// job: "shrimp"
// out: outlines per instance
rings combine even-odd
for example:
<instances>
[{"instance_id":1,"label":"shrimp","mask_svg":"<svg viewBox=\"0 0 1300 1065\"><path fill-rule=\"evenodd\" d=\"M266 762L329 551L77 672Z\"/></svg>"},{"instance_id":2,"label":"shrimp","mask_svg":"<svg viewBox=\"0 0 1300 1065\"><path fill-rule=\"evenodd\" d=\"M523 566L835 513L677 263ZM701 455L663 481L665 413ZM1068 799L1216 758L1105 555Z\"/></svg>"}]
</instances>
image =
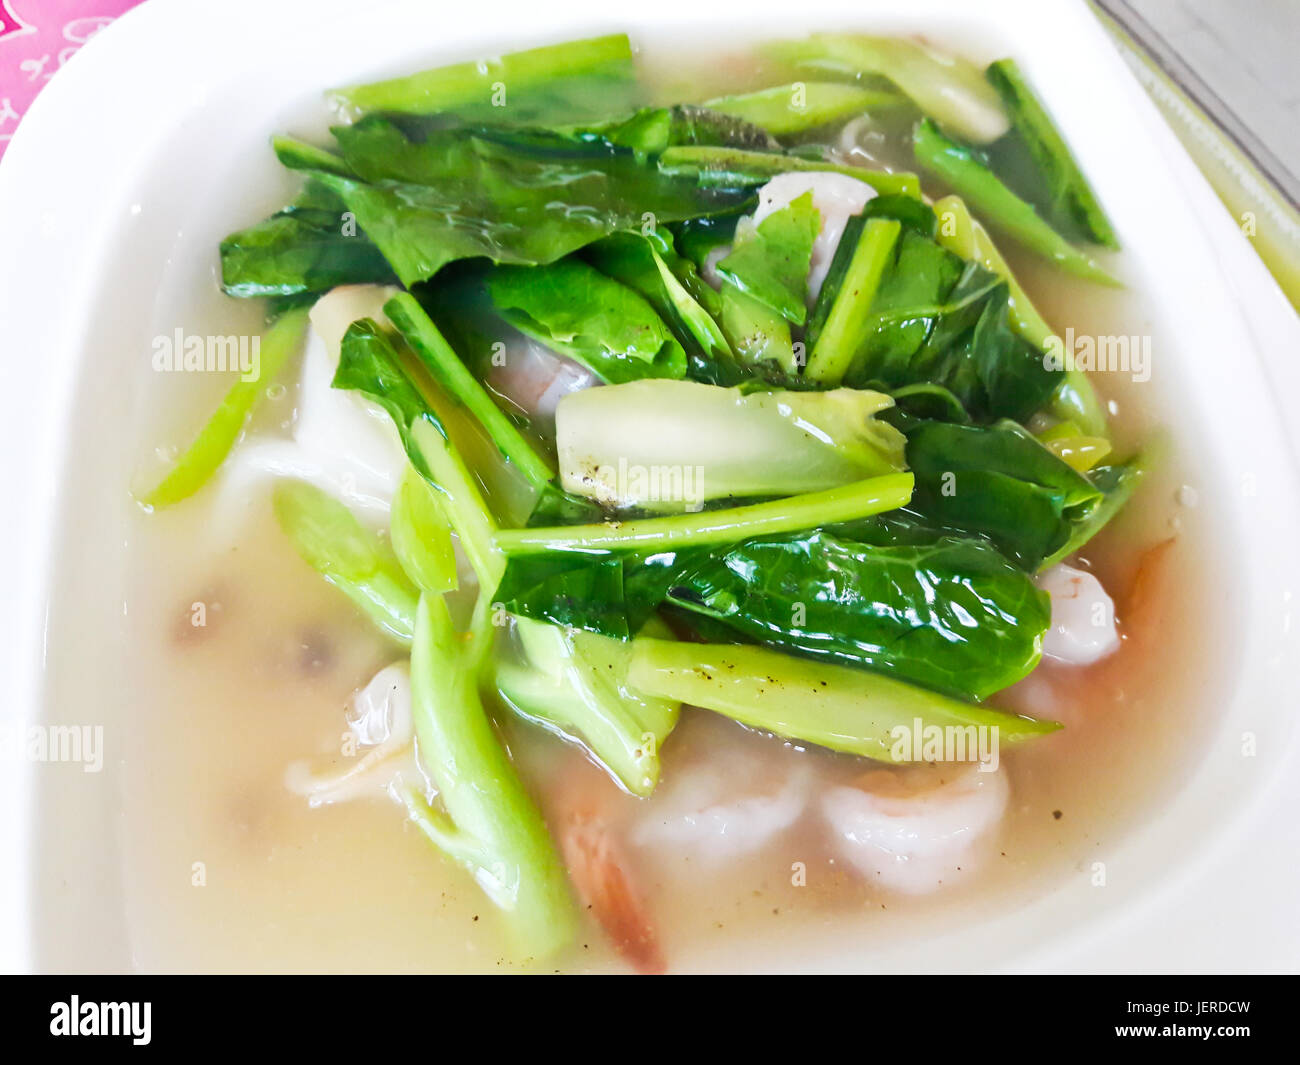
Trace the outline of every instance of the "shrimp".
<instances>
[{"instance_id":1,"label":"shrimp","mask_svg":"<svg viewBox=\"0 0 1300 1065\"><path fill-rule=\"evenodd\" d=\"M854 784L832 787L822 796L822 813L837 842L839 853L862 875L883 889L914 895L931 892L967 874L981 859L1008 807L1010 790L1005 771L985 772L973 765L915 766L870 771Z\"/></svg>"},{"instance_id":2,"label":"shrimp","mask_svg":"<svg viewBox=\"0 0 1300 1065\"><path fill-rule=\"evenodd\" d=\"M1043 654L1067 665L1089 665L1114 652L1121 645L1116 626L1114 603L1097 578L1090 572L1060 563L1039 576L1036 582L1039 588L1048 592L1051 599L1051 625L1043 639Z\"/></svg>"},{"instance_id":3,"label":"shrimp","mask_svg":"<svg viewBox=\"0 0 1300 1065\"><path fill-rule=\"evenodd\" d=\"M314 773L305 762L294 762L286 771L285 782L289 790L306 798L310 806L314 807L386 793L395 798L404 782L421 780L414 752L409 667L404 660L381 669L365 687L355 694L348 720L352 737L359 747L368 747L364 754L344 770L333 773Z\"/></svg>"},{"instance_id":4,"label":"shrimp","mask_svg":"<svg viewBox=\"0 0 1300 1065\"><path fill-rule=\"evenodd\" d=\"M696 764L673 774L660 787L653 804L632 829L632 840L641 848L660 848L675 856L685 855L704 867L714 867L755 853L794 825L805 811L808 787L808 774L798 768L787 775L773 774L773 766L752 755L734 751L725 754L719 751L709 764Z\"/></svg>"},{"instance_id":5,"label":"shrimp","mask_svg":"<svg viewBox=\"0 0 1300 1065\"><path fill-rule=\"evenodd\" d=\"M837 146L838 155L849 165L858 165L870 167L882 166L881 152L887 149L887 135L879 126L877 120L872 115L862 115L844 124Z\"/></svg>"},{"instance_id":6,"label":"shrimp","mask_svg":"<svg viewBox=\"0 0 1300 1065\"><path fill-rule=\"evenodd\" d=\"M595 776L591 767L585 766L566 778L568 786L552 819L571 881L583 905L591 912L620 954L641 974L658 974L666 971L666 962L648 906L638 888L632 858L621 842L625 820L614 804L622 796L603 775Z\"/></svg>"},{"instance_id":7,"label":"shrimp","mask_svg":"<svg viewBox=\"0 0 1300 1065\"><path fill-rule=\"evenodd\" d=\"M1123 604L1123 627L1126 637L1140 647L1159 638L1164 624L1167 605L1170 601L1169 586L1171 578L1170 559L1177 541L1175 537L1158 542L1143 552Z\"/></svg>"},{"instance_id":8,"label":"shrimp","mask_svg":"<svg viewBox=\"0 0 1300 1065\"><path fill-rule=\"evenodd\" d=\"M563 395L592 386L598 382L595 375L585 367L520 333L505 339L504 365L494 366L486 379L492 388L526 414L553 423L556 407Z\"/></svg>"}]
</instances>

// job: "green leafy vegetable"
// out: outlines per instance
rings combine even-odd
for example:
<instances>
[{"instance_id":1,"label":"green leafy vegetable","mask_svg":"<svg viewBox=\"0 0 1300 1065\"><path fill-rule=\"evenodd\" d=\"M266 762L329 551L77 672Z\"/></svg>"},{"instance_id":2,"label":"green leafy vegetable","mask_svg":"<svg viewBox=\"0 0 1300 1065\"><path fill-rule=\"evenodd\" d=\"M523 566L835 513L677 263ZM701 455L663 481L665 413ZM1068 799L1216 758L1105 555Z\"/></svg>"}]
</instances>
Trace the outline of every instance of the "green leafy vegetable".
<instances>
[{"instance_id":1,"label":"green leafy vegetable","mask_svg":"<svg viewBox=\"0 0 1300 1065\"><path fill-rule=\"evenodd\" d=\"M1011 119L1014 136L1033 165L1040 194L1026 196L1044 212L1050 222L1067 232L1079 232L1087 239L1111 248L1118 248L1119 244L1113 228L1069 147L1039 98L1012 59L1004 59L990 65L985 72L988 80L998 92Z\"/></svg>"},{"instance_id":2,"label":"green leafy vegetable","mask_svg":"<svg viewBox=\"0 0 1300 1065\"><path fill-rule=\"evenodd\" d=\"M699 278L694 264L677 253L669 236L652 227L647 233L619 232L588 246L582 254L599 270L642 295L670 327L689 357L701 361L724 360L730 363L733 357L727 340L714 317L700 300L717 305L712 292Z\"/></svg>"},{"instance_id":3,"label":"green leafy vegetable","mask_svg":"<svg viewBox=\"0 0 1300 1065\"><path fill-rule=\"evenodd\" d=\"M539 491L555 476L551 464L537 452L465 366L415 298L408 293L400 293L385 304L384 313L426 367L453 398L466 406L487 432L503 456L516 465L524 476Z\"/></svg>"},{"instance_id":4,"label":"green leafy vegetable","mask_svg":"<svg viewBox=\"0 0 1300 1065\"><path fill-rule=\"evenodd\" d=\"M356 390L370 397L390 414L413 466L440 492L444 510L485 591L495 586L503 564L494 542L495 525L476 482L457 451L447 441L443 425L404 370L401 356L388 336L370 319L352 323L345 334L333 387Z\"/></svg>"},{"instance_id":5,"label":"green leafy vegetable","mask_svg":"<svg viewBox=\"0 0 1300 1065\"><path fill-rule=\"evenodd\" d=\"M808 192L798 197L785 207L773 212L756 226L739 234L731 252L717 264L717 272L748 295L796 324L802 325L806 318L807 281L813 246L820 224L820 216L813 204L812 193Z\"/></svg>"},{"instance_id":6,"label":"green leafy vegetable","mask_svg":"<svg viewBox=\"0 0 1300 1065\"><path fill-rule=\"evenodd\" d=\"M1142 455L1128 462L1097 467L1090 471L1090 481L1102 494L1102 498L1085 517L1075 523L1066 542L1040 563L1039 570L1048 569L1081 549L1115 517L1128 501L1147 472L1147 461Z\"/></svg>"},{"instance_id":7,"label":"green leafy vegetable","mask_svg":"<svg viewBox=\"0 0 1300 1065\"><path fill-rule=\"evenodd\" d=\"M789 321L783 315L746 293L730 282L723 282L719 301L719 324L736 358L736 364L741 368L738 375L727 377L725 371L716 378L731 383L738 379L757 377L777 380L793 377L798 371L798 363Z\"/></svg>"},{"instance_id":8,"label":"green leafy vegetable","mask_svg":"<svg viewBox=\"0 0 1300 1065\"><path fill-rule=\"evenodd\" d=\"M1005 134L1009 124L1002 102L976 66L958 57L940 55L914 40L860 35L817 33L802 41L779 42L764 49L772 57L852 79L871 74L885 77L909 97L921 111L958 136L980 145L993 141Z\"/></svg>"},{"instance_id":9,"label":"green leafy vegetable","mask_svg":"<svg viewBox=\"0 0 1300 1065\"><path fill-rule=\"evenodd\" d=\"M895 729L912 730L917 719L927 726L981 726L996 729L999 744L1011 745L1057 731L1059 725L964 703L875 674L792 658L764 648L682 643L649 639L635 640L629 681L642 692L703 707L780 736L878 760L894 761Z\"/></svg>"},{"instance_id":10,"label":"green leafy vegetable","mask_svg":"<svg viewBox=\"0 0 1300 1065\"><path fill-rule=\"evenodd\" d=\"M938 525L986 536L1009 557L1031 572L1070 540L1075 523L1088 517L1103 497L1099 489L1014 422L1005 421L989 427L964 426L935 422L924 423L909 431L907 459L917 478L917 491L910 508Z\"/></svg>"},{"instance_id":11,"label":"green leafy vegetable","mask_svg":"<svg viewBox=\"0 0 1300 1065\"><path fill-rule=\"evenodd\" d=\"M522 618L515 619L515 635L522 660L504 657L496 667L496 683L503 698L520 714L566 736L583 742L632 795L649 796L656 786L660 771L660 748L677 722L681 705L676 701L646 696L629 689L626 678L632 646L624 641Z\"/></svg>"},{"instance_id":12,"label":"green leafy vegetable","mask_svg":"<svg viewBox=\"0 0 1300 1065\"><path fill-rule=\"evenodd\" d=\"M881 193L910 195L919 198L920 188L916 175L908 173L894 173L834 164L826 161L788 154L708 146L680 146L667 149L659 158L659 168L665 174L695 179L702 187L734 189L755 187L764 184L777 174L794 171L842 173L867 183Z\"/></svg>"},{"instance_id":13,"label":"green leafy vegetable","mask_svg":"<svg viewBox=\"0 0 1300 1065\"><path fill-rule=\"evenodd\" d=\"M294 202L263 222L228 236L220 245L222 285L227 294L241 298L302 295L324 292L341 284L394 283L396 278L380 250L362 231L349 224L346 205L334 193L317 182L309 181Z\"/></svg>"},{"instance_id":14,"label":"green leafy vegetable","mask_svg":"<svg viewBox=\"0 0 1300 1065\"><path fill-rule=\"evenodd\" d=\"M940 244L966 261L975 262L1007 283L1009 318L1013 330L1034 347L1043 350L1047 339L1053 332L1040 315L1019 284L1003 257L982 225L972 217L963 199L951 194L936 201L933 210L940 223L936 228L935 237Z\"/></svg>"},{"instance_id":15,"label":"green leafy vegetable","mask_svg":"<svg viewBox=\"0 0 1300 1065\"><path fill-rule=\"evenodd\" d=\"M370 617L383 631L401 643L410 643L414 630L417 592L398 563L379 538L364 527L351 511L329 494L303 481L285 480L277 483L272 501L279 525L302 558Z\"/></svg>"},{"instance_id":16,"label":"green leafy vegetable","mask_svg":"<svg viewBox=\"0 0 1300 1065\"><path fill-rule=\"evenodd\" d=\"M940 535L892 516L841 530L751 539L693 564L671 587L668 601L724 624L734 635L786 651L872 669L916 684L970 698L982 698L1025 677L1038 662L1040 641L1051 618L1046 596L1035 588L1028 576L980 540Z\"/></svg>"},{"instance_id":17,"label":"green leafy vegetable","mask_svg":"<svg viewBox=\"0 0 1300 1065\"><path fill-rule=\"evenodd\" d=\"M848 225L830 269L826 288L836 285L834 298L822 293L808 329L814 347L807 372L812 380L828 381L840 374L849 385L875 387L890 391L921 385L950 393L977 420L999 417L1026 418L1045 404L1059 381L1038 352L1010 331L1008 286L978 265L965 263L924 234L927 227L919 216L887 223L887 215ZM877 258L880 247L859 248L870 225L900 227L900 235L882 263ZM861 257L874 269L879 261L881 273L877 282L871 274L858 284L848 278L850 264ZM861 293L870 291L870 306L865 308Z\"/></svg>"},{"instance_id":18,"label":"green leafy vegetable","mask_svg":"<svg viewBox=\"0 0 1300 1065\"><path fill-rule=\"evenodd\" d=\"M499 267L489 274L485 285L494 305L512 325L550 347L581 362L607 382L616 383L648 377L683 378L686 370L685 351L653 307L636 291L613 280L579 259L567 259L541 267Z\"/></svg>"},{"instance_id":19,"label":"green leafy vegetable","mask_svg":"<svg viewBox=\"0 0 1300 1065\"><path fill-rule=\"evenodd\" d=\"M543 959L569 943L577 928L577 913L561 860L541 818L497 738L479 697L477 669L440 596L422 595L417 608L411 659L412 714L420 759L437 791L438 810L412 788L404 794L414 821L440 850L467 869L505 918L516 949L525 959ZM472 640L485 643L489 634L480 628Z\"/></svg>"},{"instance_id":20,"label":"green leafy vegetable","mask_svg":"<svg viewBox=\"0 0 1300 1065\"><path fill-rule=\"evenodd\" d=\"M442 125L429 121L370 116L352 126L334 128L343 159L359 178L309 170L341 199L407 287L435 275L447 262L482 256L500 263L527 265L550 263L615 230L639 227L646 215L664 223L722 211L748 196L744 190L703 189L691 180L675 178L639 161L632 151L612 150L606 141L587 143L542 131L491 130Z\"/></svg>"},{"instance_id":21,"label":"green leafy vegetable","mask_svg":"<svg viewBox=\"0 0 1300 1065\"><path fill-rule=\"evenodd\" d=\"M838 290L808 360L805 376L824 385L837 385L843 380L865 338L874 300L901 231L900 222L884 219L872 219L865 224L853 248L852 255L839 281Z\"/></svg>"},{"instance_id":22,"label":"green leafy vegetable","mask_svg":"<svg viewBox=\"0 0 1300 1065\"><path fill-rule=\"evenodd\" d=\"M1005 232L1026 247L1074 275L1107 285L1117 285L1116 280L1087 255L1074 247L1039 216L1033 206L1013 193L972 150L949 139L929 120L917 124L913 142L917 161L924 168L939 177L967 202L983 213L990 225Z\"/></svg>"},{"instance_id":23,"label":"green leafy vegetable","mask_svg":"<svg viewBox=\"0 0 1300 1065\"><path fill-rule=\"evenodd\" d=\"M435 489L412 468L408 469L393 499L390 520L390 541L394 552L407 575L422 593L438 594L454 590L458 587L457 567L447 519Z\"/></svg>"},{"instance_id":24,"label":"green leafy vegetable","mask_svg":"<svg viewBox=\"0 0 1300 1065\"><path fill-rule=\"evenodd\" d=\"M307 313L303 308L284 313L260 341L257 378L242 379L233 385L221 404L191 444L157 485L139 500L149 507L170 506L191 496L204 486L224 461L239 437L258 399L279 374L288 360L299 350L306 329Z\"/></svg>"},{"instance_id":25,"label":"green leafy vegetable","mask_svg":"<svg viewBox=\"0 0 1300 1065\"><path fill-rule=\"evenodd\" d=\"M705 108L735 116L762 128L777 136L799 133L825 126L868 112L897 108L907 101L896 93L831 82L809 81L777 86L744 94L719 97L705 102Z\"/></svg>"},{"instance_id":26,"label":"green leafy vegetable","mask_svg":"<svg viewBox=\"0 0 1300 1065\"><path fill-rule=\"evenodd\" d=\"M703 107L688 105L677 105L669 108L643 108L630 115L604 124L567 128L560 131L584 139L599 138L613 145L632 149L640 159L659 154L673 145L704 145L779 151L780 145L767 130L737 117Z\"/></svg>"},{"instance_id":27,"label":"green leafy vegetable","mask_svg":"<svg viewBox=\"0 0 1300 1065\"><path fill-rule=\"evenodd\" d=\"M642 630L658 606L666 601L670 589L688 570L690 565L709 556L708 547L660 551L555 552L509 556L497 590L497 599L513 614L575 628L626 641Z\"/></svg>"},{"instance_id":28,"label":"green leafy vegetable","mask_svg":"<svg viewBox=\"0 0 1300 1065\"><path fill-rule=\"evenodd\" d=\"M498 122L509 120L522 125L575 120L575 115L603 116L628 108L636 90L631 43L623 33L559 44L446 66L392 79L335 90L333 95L357 110L430 114L445 112Z\"/></svg>"},{"instance_id":29,"label":"green leafy vegetable","mask_svg":"<svg viewBox=\"0 0 1300 1065\"><path fill-rule=\"evenodd\" d=\"M787 495L830 488L903 469L904 436L874 416L892 405L888 395L844 388L821 392L753 391L686 381L644 381L577 392L562 399L557 412L557 443L563 488L610 506L661 511L698 509L709 500Z\"/></svg>"},{"instance_id":30,"label":"green leafy vegetable","mask_svg":"<svg viewBox=\"0 0 1300 1065\"><path fill-rule=\"evenodd\" d=\"M628 549L647 551L730 542L752 536L798 530L859 519L904 506L910 499L914 480L909 473L893 473L866 479L824 491L807 493L773 501L705 512L633 520L617 524L581 525L549 528L499 529L496 542L507 555L530 554L541 552Z\"/></svg>"},{"instance_id":31,"label":"green leafy vegetable","mask_svg":"<svg viewBox=\"0 0 1300 1065\"><path fill-rule=\"evenodd\" d=\"M1008 323L1014 332L1039 351L1047 351L1050 339L1054 334L1027 296L984 227L972 218L964 202L958 196L947 196L934 203L935 214L942 220L936 232L938 242L962 258L976 263L1007 282ZM1051 409L1059 418L1074 420L1089 434L1103 438L1107 433L1107 416L1087 376L1079 370L1069 370L1064 376L1051 398Z\"/></svg>"},{"instance_id":32,"label":"green leafy vegetable","mask_svg":"<svg viewBox=\"0 0 1300 1065\"><path fill-rule=\"evenodd\" d=\"M1040 642L1050 620L1049 603L1027 574L982 539L950 535L901 512L828 530L760 536L733 544L671 551L510 557L497 595L513 613L627 640L659 606L676 607L690 626L708 621L710 638L762 643L787 652L873 670L962 697L982 698L1025 677L1039 661Z\"/></svg>"}]
</instances>

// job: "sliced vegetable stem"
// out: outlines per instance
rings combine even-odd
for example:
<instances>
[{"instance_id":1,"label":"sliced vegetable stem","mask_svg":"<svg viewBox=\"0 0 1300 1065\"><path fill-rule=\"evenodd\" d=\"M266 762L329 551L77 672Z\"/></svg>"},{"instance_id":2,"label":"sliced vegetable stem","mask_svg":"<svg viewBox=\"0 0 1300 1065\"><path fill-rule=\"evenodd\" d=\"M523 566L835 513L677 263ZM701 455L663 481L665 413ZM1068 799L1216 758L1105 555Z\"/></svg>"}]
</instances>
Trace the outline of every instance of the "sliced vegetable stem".
<instances>
[{"instance_id":1,"label":"sliced vegetable stem","mask_svg":"<svg viewBox=\"0 0 1300 1065\"><path fill-rule=\"evenodd\" d=\"M702 186L756 186L764 184L776 174L792 171L825 172L841 173L865 182L883 194L897 194L920 197L919 180L915 174L904 172L894 173L842 165L793 155L714 146L683 145L668 148L659 158L659 166L665 173L696 177Z\"/></svg>"},{"instance_id":2,"label":"sliced vegetable stem","mask_svg":"<svg viewBox=\"0 0 1300 1065\"><path fill-rule=\"evenodd\" d=\"M1044 350L1047 339L1053 332L1023 289L985 228L973 218L966 204L958 195L948 195L934 202L933 208L939 223L936 229L936 240L944 247L968 261L976 262L1007 282L1009 290L1008 310L1011 327L1020 336L1040 350Z\"/></svg>"},{"instance_id":3,"label":"sliced vegetable stem","mask_svg":"<svg viewBox=\"0 0 1300 1065\"><path fill-rule=\"evenodd\" d=\"M555 476L555 469L537 452L471 373L415 298L410 293L400 293L385 304L384 312L425 366L450 395L469 409L482 425L503 455L517 466L529 483L539 490Z\"/></svg>"},{"instance_id":4,"label":"sliced vegetable stem","mask_svg":"<svg viewBox=\"0 0 1300 1065\"><path fill-rule=\"evenodd\" d=\"M871 219L864 227L838 293L808 361L804 376L825 386L838 385L850 368L864 339L872 304L901 232L901 223L891 219Z\"/></svg>"},{"instance_id":5,"label":"sliced vegetable stem","mask_svg":"<svg viewBox=\"0 0 1300 1065\"><path fill-rule=\"evenodd\" d=\"M648 695L674 699L728 716L749 726L794 740L883 761L894 761L895 729L912 730L915 725L996 728L999 746L1009 745L1057 731L1060 725L966 703L879 674L797 658L761 647L690 643L640 638L634 640L629 682L633 688Z\"/></svg>"},{"instance_id":6,"label":"sliced vegetable stem","mask_svg":"<svg viewBox=\"0 0 1300 1065\"><path fill-rule=\"evenodd\" d=\"M241 380L233 385L216 411L164 478L139 501L152 507L168 506L184 500L202 488L221 465L236 442L258 400L290 359L300 348L307 324L307 309L301 308L283 314L269 329L260 342L258 372L255 379Z\"/></svg>"},{"instance_id":7,"label":"sliced vegetable stem","mask_svg":"<svg viewBox=\"0 0 1300 1065\"><path fill-rule=\"evenodd\" d=\"M714 98L703 104L706 108L742 119L779 136L807 131L861 114L908 105L907 98L888 90L876 90L834 82L808 81L772 87L749 93Z\"/></svg>"},{"instance_id":8,"label":"sliced vegetable stem","mask_svg":"<svg viewBox=\"0 0 1300 1065\"><path fill-rule=\"evenodd\" d=\"M990 225L1002 230L1027 248L1072 274L1104 285L1119 286L1118 282L1089 256L1072 245L1039 216L1034 207L1015 194L967 148L947 138L932 121L925 120L917 124L914 132L913 145L917 162L946 183L968 203L983 214Z\"/></svg>"},{"instance_id":9,"label":"sliced vegetable stem","mask_svg":"<svg viewBox=\"0 0 1300 1065\"><path fill-rule=\"evenodd\" d=\"M550 551L585 551L619 549L649 550L734 542L755 536L788 532L856 520L904 506L911 498L914 477L907 473L896 473L862 480L832 489L734 508L617 523L499 530L496 543L508 556Z\"/></svg>"},{"instance_id":10,"label":"sliced vegetable stem","mask_svg":"<svg viewBox=\"0 0 1300 1065\"><path fill-rule=\"evenodd\" d=\"M393 499L390 520L390 540L394 551L407 574L422 592L439 594L456 589L458 580L454 550L450 536L450 527L438 491L410 464Z\"/></svg>"},{"instance_id":11,"label":"sliced vegetable stem","mask_svg":"<svg viewBox=\"0 0 1300 1065\"><path fill-rule=\"evenodd\" d=\"M766 47L765 52L774 58L853 78L869 75L884 76L910 98L920 110L965 139L982 144L996 140L1008 131L1009 121L998 95L975 65L959 56L941 55L912 39L851 34L816 33L804 40L780 42Z\"/></svg>"},{"instance_id":12,"label":"sliced vegetable stem","mask_svg":"<svg viewBox=\"0 0 1300 1065\"><path fill-rule=\"evenodd\" d=\"M518 51L492 60L477 60L423 71L412 75L335 90L333 95L361 110L428 114L491 101L496 83L504 84L508 92L517 93L557 77L622 73L630 67L632 56L629 38L623 33Z\"/></svg>"},{"instance_id":13,"label":"sliced vegetable stem","mask_svg":"<svg viewBox=\"0 0 1300 1065\"><path fill-rule=\"evenodd\" d=\"M563 864L541 818L497 738L478 693L478 671L464 668L464 646L441 597L424 595L418 603L411 661L412 713L420 759L436 788L446 818L408 796L416 821L433 842L470 871L480 887L503 912L519 953L528 958L545 958L571 941L577 919Z\"/></svg>"},{"instance_id":14,"label":"sliced vegetable stem","mask_svg":"<svg viewBox=\"0 0 1300 1065\"><path fill-rule=\"evenodd\" d=\"M1065 140L1041 101L1013 59L1004 59L989 65L985 75L1001 97L1017 133L1033 159L1047 188L1054 192L1056 210L1065 212L1071 221L1096 242L1112 249L1119 248L1117 235Z\"/></svg>"},{"instance_id":15,"label":"sliced vegetable stem","mask_svg":"<svg viewBox=\"0 0 1300 1065\"><path fill-rule=\"evenodd\" d=\"M458 453L431 421L421 420L411 425L412 442L426 463L437 488L445 499L447 515L477 576L484 595L490 595L499 582L505 564L496 545L496 524L472 476Z\"/></svg>"},{"instance_id":16,"label":"sliced vegetable stem","mask_svg":"<svg viewBox=\"0 0 1300 1065\"><path fill-rule=\"evenodd\" d=\"M398 563L378 537L362 525L349 509L328 493L305 481L285 480L276 485L273 495L273 507L278 523L301 557L370 617L385 632L404 645L412 639L417 592Z\"/></svg>"}]
</instances>

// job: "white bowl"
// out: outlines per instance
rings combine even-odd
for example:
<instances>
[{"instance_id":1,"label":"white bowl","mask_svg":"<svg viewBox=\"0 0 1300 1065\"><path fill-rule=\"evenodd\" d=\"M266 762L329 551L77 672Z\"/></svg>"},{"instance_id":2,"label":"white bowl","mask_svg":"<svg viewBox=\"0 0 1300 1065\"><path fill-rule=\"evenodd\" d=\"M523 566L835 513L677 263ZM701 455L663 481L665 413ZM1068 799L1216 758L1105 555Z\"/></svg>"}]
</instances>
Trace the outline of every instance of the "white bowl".
<instances>
[{"instance_id":1,"label":"white bowl","mask_svg":"<svg viewBox=\"0 0 1300 1065\"><path fill-rule=\"evenodd\" d=\"M777 955L703 954L695 966L843 970L1294 969L1300 956L1300 828L1296 625L1297 418L1284 404L1300 392L1300 331L1288 306L1081 2L967 5L956 0L790 4L784 0L705 5L672 0L616 11L598 0L460 7L407 0L369 4L362 18L349 0L151 0L97 37L52 80L25 118L0 168L0 199L8 211L0 265L6 519L0 529L8 571L0 615L5 724L12 729L43 720L96 722L96 693L122 682L114 662L122 609L120 534L130 501L121 476L138 397L116 356L147 349L159 288L208 285L215 295L215 243L250 216L224 212L233 184L277 207L290 180L276 177L265 138L311 106L322 88L402 69L614 29L703 47L737 37L851 28L930 34L978 57L1016 55L1058 118L1127 244L1122 266L1160 332L1179 433L1209 458L1200 480L1202 505L1223 512L1231 572L1216 575L1247 608L1233 614L1222 663L1231 697L1218 711L1199 761L1173 797L1108 853L1109 887L1100 892L1083 876L1070 878L1029 906L970 927L878 950L829 931L786 944ZM123 770L109 735L106 771L95 775L19 761L0 772L0 966L7 969L128 969L132 962L122 911L121 820L115 781ZM77 590L76 617L62 628L83 638L45 646L55 577ZM1244 734L1256 737L1256 756L1242 757Z\"/></svg>"}]
</instances>

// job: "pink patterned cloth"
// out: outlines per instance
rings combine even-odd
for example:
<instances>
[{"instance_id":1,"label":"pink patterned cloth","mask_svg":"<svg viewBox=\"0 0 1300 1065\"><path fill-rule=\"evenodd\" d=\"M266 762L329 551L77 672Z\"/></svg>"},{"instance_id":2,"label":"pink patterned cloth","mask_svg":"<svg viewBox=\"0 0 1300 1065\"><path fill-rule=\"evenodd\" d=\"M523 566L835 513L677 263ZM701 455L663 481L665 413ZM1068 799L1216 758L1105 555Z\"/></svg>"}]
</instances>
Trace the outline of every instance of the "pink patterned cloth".
<instances>
[{"instance_id":1,"label":"pink patterned cloth","mask_svg":"<svg viewBox=\"0 0 1300 1065\"><path fill-rule=\"evenodd\" d=\"M36 95L54 73L92 36L115 18L138 4L141 0L0 0L0 152L2 156L15 129Z\"/></svg>"}]
</instances>

